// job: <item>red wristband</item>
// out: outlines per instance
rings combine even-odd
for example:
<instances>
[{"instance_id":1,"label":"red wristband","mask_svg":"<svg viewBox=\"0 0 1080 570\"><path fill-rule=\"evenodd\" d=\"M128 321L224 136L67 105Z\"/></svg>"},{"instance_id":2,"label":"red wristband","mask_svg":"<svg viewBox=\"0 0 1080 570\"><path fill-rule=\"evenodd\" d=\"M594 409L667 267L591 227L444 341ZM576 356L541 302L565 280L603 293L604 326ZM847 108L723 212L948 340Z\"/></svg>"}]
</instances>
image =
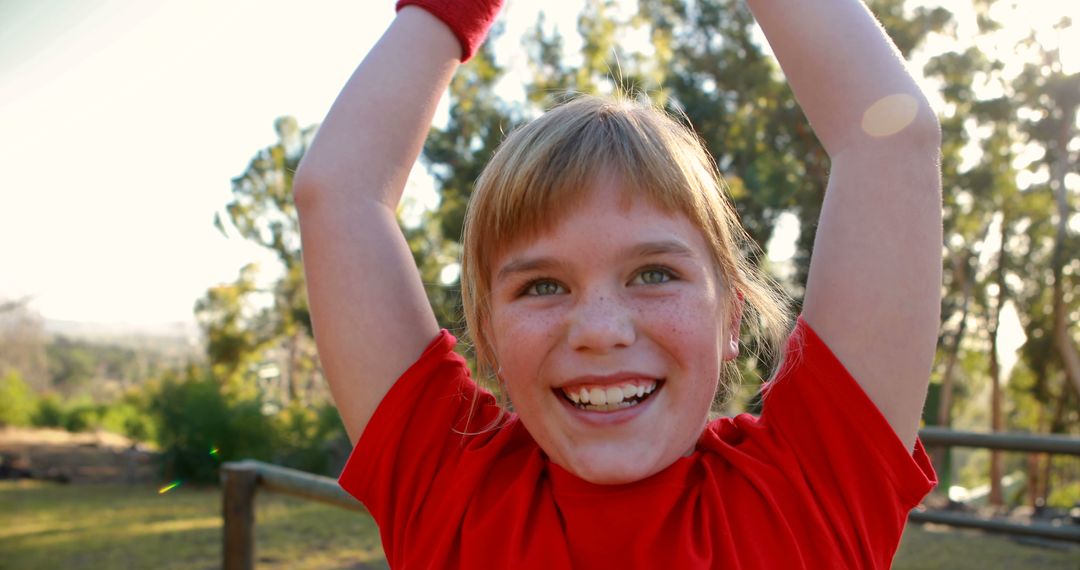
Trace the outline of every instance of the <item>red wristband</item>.
<instances>
[{"instance_id":1,"label":"red wristband","mask_svg":"<svg viewBox=\"0 0 1080 570\"><path fill-rule=\"evenodd\" d=\"M469 60L480 46L494 22L504 0L399 0L396 5L397 12L405 6L413 5L426 10L447 25L452 31L460 43L462 52L461 59L463 63Z\"/></svg>"}]
</instances>

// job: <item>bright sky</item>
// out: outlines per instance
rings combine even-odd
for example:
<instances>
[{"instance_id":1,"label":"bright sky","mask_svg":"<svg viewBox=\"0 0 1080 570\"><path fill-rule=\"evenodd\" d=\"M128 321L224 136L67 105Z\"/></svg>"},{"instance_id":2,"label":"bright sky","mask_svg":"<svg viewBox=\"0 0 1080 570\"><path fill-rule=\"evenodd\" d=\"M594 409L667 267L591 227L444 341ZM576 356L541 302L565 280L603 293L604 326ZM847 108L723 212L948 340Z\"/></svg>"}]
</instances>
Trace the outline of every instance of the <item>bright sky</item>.
<instances>
[{"instance_id":1,"label":"bright sky","mask_svg":"<svg viewBox=\"0 0 1080 570\"><path fill-rule=\"evenodd\" d=\"M230 179L242 172L255 152L274 142L273 119L293 114L305 126L321 120L347 77L392 18L392 0L294 3L279 1L154 1L17 0L0 3L0 161L4 176L0 191L0 299L33 296L32 307L49 319L148 324L193 320L192 304L212 285L233 280L242 265L253 260L272 267L272 257L237 237L226 239L212 227L213 215L230 200ZM542 5L567 36L572 34L578 3L511 0L506 41L512 63L524 63L516 39ZM1048 0L1036 4L1075 11L1074 20L1080 22L1080 2Z\"/></svg>"},{"instance_id":2,"label":"bright sky","mask_svg":"<svg viewBox=\"0 0 1080 570\"><path fill-rule=\"evenodd\" d=\"M272 268L272 257L239 238L226 239L212 227L213 215L230 200L230 179L242 172L256 151L274 142L273 120L280 115L293 115L305 126L321 121L341 86L392 19L394 2L361 1L304 3L272 2L19 0L0 3L0 160L5 178L0 188L0 299L33 296L32 307L50 319L149 324L193 320L192 305L212 284L234 280L241 265L253 260ZM514 12L524 12L530 2L518 1Z\"/></svg>"}]
</instances>

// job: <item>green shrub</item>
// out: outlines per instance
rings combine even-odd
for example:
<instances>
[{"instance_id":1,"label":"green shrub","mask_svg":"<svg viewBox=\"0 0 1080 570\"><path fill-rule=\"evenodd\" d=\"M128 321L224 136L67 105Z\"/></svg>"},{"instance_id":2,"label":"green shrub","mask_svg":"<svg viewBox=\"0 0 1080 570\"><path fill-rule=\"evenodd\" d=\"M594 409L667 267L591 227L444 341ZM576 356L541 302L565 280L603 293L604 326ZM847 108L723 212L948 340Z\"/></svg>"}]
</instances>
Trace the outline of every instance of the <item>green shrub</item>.
<instances>
[{"instance_id":1,"label":"green shrub","mask_svg":"<svg viewBox=\"0 0 1080 570\"><path fill-rule=\"evenodd\" d=\"M165 456L166 464L171 476L181 479L216 483L218 477L217 468L222 461L250 458L270 461L273 448L273 427L271 419L262 413L262 402L257 399L232 402L224 394L219 383L212 377L190 370L185 378L166 377L153 395L150 407L155 420L159 443Z\"/></svg>"},{"instance_id":2,"label":"green shrub","mask_svg":"<svg viewBox=\"0 0 1080 570\"><path fill-rule=\"evenodd\" d=\"M85 432L98 428L101 420L103 406L94 403L87 400L81 400L74 402L70 402L67 408L62 414L62 427L70 432Z\"/></svg>"},{"instance_id":3,"label":"green shrub","mask_svg":"<svg viewBox=\"0 0 1080 570\"><path fill-rule=\"evenodd\" d=\"M156 432L153 419L146 410L142 409L136 404L129 401L122 400L104 408L99 421L100 427L110 432L122 434L132 439L140 441L152 441L156 439Z\"/></svg>"},{"instance_id":4,"label":"green shrub","mask_svg":"<svg viewBox=\"0 0 1080 570\"><path fill-rule=\"evenodd\" d=\"M35 410L37 406L37 398L26 383L22 379L20 374L16 371L11 371L0 379L0 425L21 426L28 426L32 424Z\"/></svg>"},{"instance_id":5,"label":"green shrub","mask_svg":"<svg viewBox=\"0 0 1080 570\"><path fill-rule=\"evenodd\" d=\"M1047 505L1059 508L1069 508L1080 505L1080 481L1073 481L1071 482L1065 482L1057 487L1053 488L1047 499Z\"/></svg>"},{"instance_id":6,"label":"green shrub","mask_svg":"<svg viewBox=\"0 0 1080 570\"><path fill-rule=\"evenodd\" d=\"M64 406L57 394L49 393L44 396L39 400L37 408L32 421L33 425L39 427L63 428L65 421L65 415Z\"/></svg>"},{"instance_id":7,"label":"green shrub","mask_svg":"<svg viewBox=\"0 0 1080 570\"><path fill-rule=\"evenodd\" d=\"M327 475L337 475L333 471L339 467L336 463L333 448L347 441L347 436L336 409L332 405L326 404L316 409L298 406L289 406L274 417L275 452L273 461L278 464L309 472Z\"/></svg>"}]
</instances>

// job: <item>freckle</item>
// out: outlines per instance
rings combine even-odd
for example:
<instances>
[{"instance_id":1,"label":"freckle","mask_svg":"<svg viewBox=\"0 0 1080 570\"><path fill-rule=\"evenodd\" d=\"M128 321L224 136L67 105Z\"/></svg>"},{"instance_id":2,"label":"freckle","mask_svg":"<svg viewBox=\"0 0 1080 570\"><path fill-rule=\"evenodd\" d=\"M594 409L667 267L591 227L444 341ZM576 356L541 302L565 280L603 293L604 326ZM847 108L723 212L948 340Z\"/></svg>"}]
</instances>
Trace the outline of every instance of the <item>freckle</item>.
<instances>
[{"instance_id":1,"label":"freckle","mask_svg":"<svg viewBox=\"0 0 1080 570\"><path fill-rule=\"evenodd\" d=\"M884 137L893 135L901 131L913 122L918 110L918 101L910 95L901 93L886 96L873 103L863 114L861 125L864 132L873 137Z\"/></svg>"}]
</instances>

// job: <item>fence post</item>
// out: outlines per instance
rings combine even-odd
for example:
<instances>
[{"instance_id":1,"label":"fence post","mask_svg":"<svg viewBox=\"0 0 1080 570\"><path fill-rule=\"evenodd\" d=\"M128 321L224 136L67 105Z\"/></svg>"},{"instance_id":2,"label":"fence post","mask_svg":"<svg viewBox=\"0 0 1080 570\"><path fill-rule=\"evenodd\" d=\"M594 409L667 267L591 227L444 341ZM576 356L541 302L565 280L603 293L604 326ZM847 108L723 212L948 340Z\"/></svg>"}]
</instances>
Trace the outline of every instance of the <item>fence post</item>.
<instances>
[{"instance_id":1,"label":"fence post","mask_svg":"<svg viewBox=\"0 0 1080 570\"><path fill-rule=\"evenodd\" d=\"M254 502L258 476L256 467L240 462L230 462L222 466L224 535L223 569L228 570L254 570Z\"/></svg>"}]
</instances>

